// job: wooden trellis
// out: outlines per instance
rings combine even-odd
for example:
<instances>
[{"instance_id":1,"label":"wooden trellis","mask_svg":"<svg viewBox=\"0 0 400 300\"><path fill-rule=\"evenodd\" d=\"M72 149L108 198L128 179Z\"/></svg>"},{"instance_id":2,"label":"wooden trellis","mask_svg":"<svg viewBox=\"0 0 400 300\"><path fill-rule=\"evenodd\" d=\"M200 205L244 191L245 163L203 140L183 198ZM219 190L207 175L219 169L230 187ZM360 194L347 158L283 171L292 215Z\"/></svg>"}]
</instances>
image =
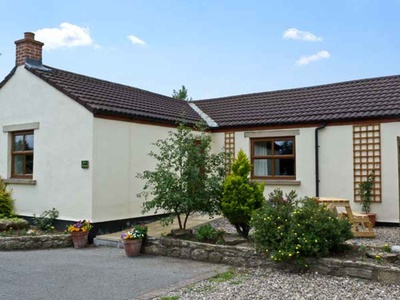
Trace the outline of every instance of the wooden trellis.
<instances>
[{"instance_id":1,"label":"wooden trellis","mask_svg":"<svg viewBox=\"0 0 400 300\"><path fill-rule=\"evenodd\" d=\"M231 166L235 157L235 132L225 132L225 143L224 145L225 153L227 153L226 164L227 171L229 174L231 170Z\"/></svg>"},{"instance_id":2,"label":"wooden trellis","mask_svg":"<svg viewBox=\"0 0 400 300\"><path fill-rule=\"evenodd\" d=\"M380 124L366 124L364 125L353 125L353 148L354 170L354 199L357 203L361 201L359 184L368 179L369 174L374 173L374 184L372 190L372 202L382 202L381 187L381 141Z\"/></svg>"}]
</instances>

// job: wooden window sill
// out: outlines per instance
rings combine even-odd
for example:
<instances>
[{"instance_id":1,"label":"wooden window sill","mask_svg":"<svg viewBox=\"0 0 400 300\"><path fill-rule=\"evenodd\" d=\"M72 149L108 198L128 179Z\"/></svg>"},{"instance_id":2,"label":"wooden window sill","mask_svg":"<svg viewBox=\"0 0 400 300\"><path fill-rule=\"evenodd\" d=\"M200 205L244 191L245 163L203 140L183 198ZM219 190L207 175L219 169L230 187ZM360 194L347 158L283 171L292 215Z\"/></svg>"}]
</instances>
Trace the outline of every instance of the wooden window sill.
<instances>
[{"instance_id":1,"label":"wooden window sill","mask_svg":"<svg viewBox=\"0 0 400 300\"><path fill-rule=\"evenodd\" d=\"M32 185L36 185L36 180L31 179L19 178L11 178L7 179L3 179L4 183L9 184L15 184Z\"/></svg>"},{"instance_id":2,"label":"wooden window sill","mask_svg":"<svg viewBox=\"0 0 400 300\"><path fill-rule=\"evenodd\" d=\"M257 182L261 183L265 183L265 185L280 186L299 186L301 185L301 181L297 180L287 180L279 179L281 180L263 179L253 179L251 180Z\"/></svg>"}]
</instances>

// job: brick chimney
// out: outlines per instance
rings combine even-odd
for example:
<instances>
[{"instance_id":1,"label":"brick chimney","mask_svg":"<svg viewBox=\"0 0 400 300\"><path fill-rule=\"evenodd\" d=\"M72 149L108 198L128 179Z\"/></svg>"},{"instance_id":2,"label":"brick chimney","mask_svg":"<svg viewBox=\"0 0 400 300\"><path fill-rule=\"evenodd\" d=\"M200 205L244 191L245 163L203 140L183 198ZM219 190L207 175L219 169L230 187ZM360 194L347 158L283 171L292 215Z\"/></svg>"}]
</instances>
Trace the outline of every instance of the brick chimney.
<instances>
[{"instance_id":1,"label":"brick chimney","mask_svg":"<svg viewBox=\"0 0 400 300\"><path fill-rule=\"evenodd\" d=\"M42 62L42 48L44 44L34 39L35 34L31 32L24 32L24 39L19 40L15 41L16 49L16 66L25 65L26 59L30 59L36 61L41 64Z\"/></svg>"}]
</instances>

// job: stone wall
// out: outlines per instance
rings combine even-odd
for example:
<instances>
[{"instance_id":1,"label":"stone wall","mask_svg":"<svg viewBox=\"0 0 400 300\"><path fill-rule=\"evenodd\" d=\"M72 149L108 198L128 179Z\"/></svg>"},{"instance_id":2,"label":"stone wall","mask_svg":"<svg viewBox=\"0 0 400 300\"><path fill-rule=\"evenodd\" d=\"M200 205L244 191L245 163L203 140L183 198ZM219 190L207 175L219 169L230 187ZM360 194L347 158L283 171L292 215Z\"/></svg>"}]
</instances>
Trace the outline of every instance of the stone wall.
<instances>
[{"instance_id":1,"label":"stone wall","mask_svg":"<svg viewBox=\"0 0 400 300\"><path fill-rule=\"evenodd\" d=\"M148 254L175 257L183 259L189 259L217 263L227 264L236 266L263 267L298 269L295 264L278 264L256 253L253 248L237 246L214 245L163 237L159 238L155 237L149 237L145 243L143 249L144 253ZM381 265L365 262L360 262L346 261L330 258L325 258L321 259L308 259L309 270L321 274L331 275L344 277L347 276L370 280L390 284L400 284L400 268L387 265Z\"/></svg>"},{"instance_id":2,"label":"stone wall","mask_svg":"<svg viewBox=\"0 0 400 300\"><path fill-rule=\"evenodd\" d=\"M248 266L252 267L261 266L266 266L273 263L261 257L251 248L247 247L235 246L215 245L163 237L159 238L155 237L148 237L144 246L144 253L149 254L167 256L202 261L206 261L214 263L220 263L238 266Z\"/></svg>"},{"instance_id":3,"label":"stone wall","mask_svg":"<svg viewBox=\"0 0 400 300\"><path fill-rule=\"evenodd\" d=\"M70 234L62 235L53 235L31 236L9 237L0 237L0 251L19 250L44 249L53 248L63 248L72 246L72 239Z\"/></svg>"}]
</instances>

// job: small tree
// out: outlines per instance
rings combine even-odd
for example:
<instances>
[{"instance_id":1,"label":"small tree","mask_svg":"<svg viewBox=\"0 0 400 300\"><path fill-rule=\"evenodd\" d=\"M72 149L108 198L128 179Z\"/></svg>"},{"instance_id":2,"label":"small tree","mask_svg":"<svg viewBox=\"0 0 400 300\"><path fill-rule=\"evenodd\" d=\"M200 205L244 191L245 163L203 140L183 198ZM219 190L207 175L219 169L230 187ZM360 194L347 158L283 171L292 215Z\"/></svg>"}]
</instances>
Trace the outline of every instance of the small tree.
<instances>
[{"instance_id":1,"label":"small tree","mask_svg":"<svg viewBox=\"0 0 400 300\"><path fill-rule=\"evenodd\" d=\"M372 171L368 176L367 180L360 183L359 186L360 189L359 194L361 197L361 199L362 211L367 214L370 213L371 209L372 195L372 190L374 182L374 172Z\"/></svg>"},{"instance_id":2,"label":"small tree","mask_svg":"<svg viewBox=\"0 0 400 300\"><path fill-rule=\"evenodd\" d=\"M244 152L240 150L237 157L232 165L232 172L226 179L224 183L223 197L221 202L222 212L232 225L234 225L239 234L247 238L251 228L250 224L252 213L257 209L261 208L265 200L263 193L264 186L255 182L250 182L249 177L251 169L250 161Z\"/></svg>"},{"instance_id":3,"label":"small tree","mask_svg":"<svg viewBox=\"0 0 400 300\"><path fill-rule=\"evenodd\" d=\"M168 211L171 215L163 221L166 225L173 222L174 217L178 217L179 229L185 229L187 220L190 215L196 212L203 214L207 214L211 216L220 213L220 200L222 196L222 186L225 176L225 169L224 164L225 154L221 152L217 154L210 154L211 144L211 137L204 130L194 134L191 129L181 125L176 132L169 132L169 136L164 140L159 140L153 144L158 148L159 152L150 152L149 155L157 160L157 164L154 171L146 171L136 176L146 181L142 194L147 200L150 195L155 197L143 203L143 213L147 212L154 209L156 214L161 209Z\"/></svg>"},{"instance_id":4,"label":"small tree","mask_svg":"<svg viewBox=\"0 0 400 300\"><path fill-rule=\"evenodd\" d=\"M7 188L7 186L4 182L2 178L0 176L0 218L3 217L9 217L13 215L14 211L14 201L12 197L12 190Z\"/></svg>"},{"instance_id":5,"label":"small tree","mask_svg":"<svg viewBox=\"0 0 400 300\"><path fill-rule=\"evenodd\" d=\"M179 91L173 90L173 92L172 97L176 99L187 100L192 100L192 98L189 98L188 95L188 91L184 85L182 85L182 88L178 90Z\"/></svg>"}]
</instances>

